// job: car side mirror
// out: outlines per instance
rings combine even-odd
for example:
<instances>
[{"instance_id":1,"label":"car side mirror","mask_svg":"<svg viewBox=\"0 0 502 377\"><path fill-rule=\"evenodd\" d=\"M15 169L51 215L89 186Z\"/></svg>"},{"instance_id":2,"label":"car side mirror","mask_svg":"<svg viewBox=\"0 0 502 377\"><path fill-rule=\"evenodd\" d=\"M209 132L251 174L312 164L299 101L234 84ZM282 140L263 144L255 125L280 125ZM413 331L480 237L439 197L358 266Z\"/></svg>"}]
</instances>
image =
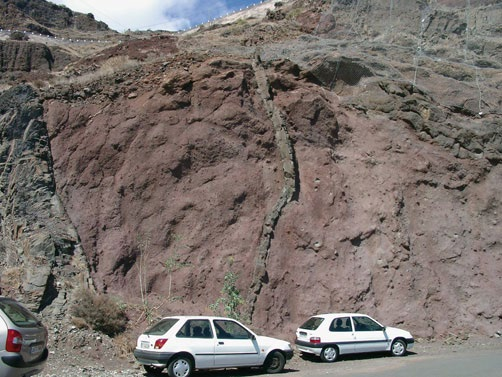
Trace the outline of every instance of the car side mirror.
<instances>
[{"instance_id":1,"label":"car side mirror","mask_svg":"<svg viewBox=\"0 0 502 377\"><path fill-rule=\"evenodd\" d=\"M251 338L252 340L256 340L256 336L253 334L252 333Z\"/></svg>"},{"instance_id":2,"label":"car side mirror","mask_svg":"<svg viewBox=\"0 0 502 377\"><path fill-rule=\"evenodd\" d=\"M383 330L385 333L386 329L386 326L383 326L382 328L382 332Z\"/></svg>"}]
</instances>

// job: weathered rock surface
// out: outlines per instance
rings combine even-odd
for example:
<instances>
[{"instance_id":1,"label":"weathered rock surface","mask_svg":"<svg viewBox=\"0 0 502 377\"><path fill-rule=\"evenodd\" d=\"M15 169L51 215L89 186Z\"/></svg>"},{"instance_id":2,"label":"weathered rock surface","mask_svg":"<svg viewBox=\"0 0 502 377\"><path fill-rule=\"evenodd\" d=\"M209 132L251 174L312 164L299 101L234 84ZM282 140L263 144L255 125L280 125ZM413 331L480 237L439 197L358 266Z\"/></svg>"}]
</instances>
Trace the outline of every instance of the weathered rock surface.
<instances>
[{"instance_id":1,"label":"weathered rock surface","mask_svg":"<svg viewBox=\"0 0 502 377\"><path fill-rule=\"evenodd\" d=\"M4 0L0 5L0 29L9 29L13 30L17 29L31 31L48 35L54 35L50 30L58 29L60 30L69 29L73 29L77 31L108 31L109 29L105 23L95 20L93 14L83 14L78 12L74 12L67 7L55 4L48 1L42 0L18 1L20 0Z\"/></svg>"},{"instance_id":2,"label":"weathered rock surface","mask_svg":"<svg viewBox=\"0 0 502 377\"><path fill-rule=\"evenodd\" d=\"M150 60L106 74L85 83L44 89L44 116L51 147L56 192L78 234L97 289L119 296L131 305L140 303L142 290L159 314L212 313L210 306L220 298L225 276L230 270L238 275L237 286L248 305L242 315L251 315L252 325L269 333L292 337L292 330L310 314L332 311L362 311L395 325L402 325L420 337L435 337L450 333L492 334L501 328L502 249L501 244L502 153L500 35L501 6L494 1L472 1L468 10L464 2L440 1L426 7L423 2L402 2L374 1L285 1L276 16L205 28L201 31L144 44L141 57L164 50L163 60ZM138 40L119 45L122 54L138 54ZM120 50L105 51L93 64L100 65Z\"/></svg>"},{"instance_id":3,"label":"weathered rock surface","mask_svg":"<svg viewBox=\"0 0 502 377\"><path fill-rule=\"evenodd\" d=\"M44 71L50 71L54 63L54 59L50 49L46 46L40 43L36 43L21 41L0 41L0 72L11 71L20 71L29 72L33 70Z\"/></svg>"},{"instance_id":4,"label":"weathered rock surface","mask_svg":"<svg viewBox=\"0 0 502 377\"><path fill-rule=\"evenodd\" d=\"M27 304L31 309L38 312L43 310L54 317L62 317L68 309L69 295L77 285L89 286L88 267L80 246L77 231L70 221L56 192L49 136L43 118L43 107L36 94L30 86L20 86L0 94L0 130L1 134L0 155L1 172L0 179L0 222L1 226L0 257L1 263L0 286L2 294L17 297Z\"/></svg>"}]
</instances>

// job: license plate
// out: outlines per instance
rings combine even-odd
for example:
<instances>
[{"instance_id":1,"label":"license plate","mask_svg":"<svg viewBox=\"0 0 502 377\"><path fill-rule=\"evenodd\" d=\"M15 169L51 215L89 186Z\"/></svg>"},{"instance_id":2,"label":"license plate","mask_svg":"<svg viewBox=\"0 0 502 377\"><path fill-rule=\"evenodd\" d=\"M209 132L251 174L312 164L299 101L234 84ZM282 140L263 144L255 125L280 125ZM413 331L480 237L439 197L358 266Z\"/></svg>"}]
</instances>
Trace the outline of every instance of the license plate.
<instances>
[{"instance_id":1,"label":"license plate","mask_svg":"<svg viewBox=\"0 0 502 377\"><path fill-rule=\"evenodd\" d=\"M142 341L141 344L141 348L144 349L149 349L150 347L150 343L147 341Z\"/></svg>"},{"instance_id":2,"label":"license plate","mask_svg":"<svg viewBox=\"0 0 502 377\"><path fill-rule=\"evenodd\" d=\"M31 346L30 349L30 354L37 354L41 352L42 352L43 348L43 346L41 345L37 345L35 346Z\"/></svg>"}]
</instances>

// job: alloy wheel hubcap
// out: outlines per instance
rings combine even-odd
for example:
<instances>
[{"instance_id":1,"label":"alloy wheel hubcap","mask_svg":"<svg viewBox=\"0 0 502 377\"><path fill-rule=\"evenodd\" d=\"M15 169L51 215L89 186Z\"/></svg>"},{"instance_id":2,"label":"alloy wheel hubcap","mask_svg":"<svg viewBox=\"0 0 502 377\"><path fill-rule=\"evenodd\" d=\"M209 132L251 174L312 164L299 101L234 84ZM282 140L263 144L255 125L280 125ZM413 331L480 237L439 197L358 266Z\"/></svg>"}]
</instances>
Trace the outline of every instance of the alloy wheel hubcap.
<instances>
[{"instance_id":1,"label":"alloy wheel hubcap","mask_svg":"<svg viewBox=\"0 0 502 377\"><path fill-rule=\"evenodd\" d=\"M336 350L333 348L328 348L324 351L324 355L327 360L333 360L336 356Z\"/></svg>"},{"instance_id":2,"label":"alloy wheel hubcap","mask_svg":"<svg viewBox=\"0 0 502 377\"><path fill-rule=\"evenodd\" d=\"M403 345L399 342L396 342L393 347L394 354L396 354L398 355L402 353L404 349Z\"/></svg>"},{"instance_id":3,"label":"alloy wheel hubcap","mask_svg":"<svg viewBox=\"0 0 502 377\"><path fill-rule=\"evenodd\" d=\"M179 360L174 364L173 369L174 374L178 377L184 377L188 375L190 370L190 367L188 363L184 360Z\"/></svg>"}]
</instances>

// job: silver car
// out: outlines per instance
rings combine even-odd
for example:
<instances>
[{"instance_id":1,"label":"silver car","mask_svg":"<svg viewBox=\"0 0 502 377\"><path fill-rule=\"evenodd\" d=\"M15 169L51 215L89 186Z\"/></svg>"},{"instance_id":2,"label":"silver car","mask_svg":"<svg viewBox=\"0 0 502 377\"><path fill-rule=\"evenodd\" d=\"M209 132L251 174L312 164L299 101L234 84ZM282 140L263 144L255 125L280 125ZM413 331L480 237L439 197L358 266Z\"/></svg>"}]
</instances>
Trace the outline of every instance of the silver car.
<instances>
[{"instance_id":1,"label":"silver car","mask_svg":"<svg viewBox=\"0 0 502 377\"><path fill-rule=\"evenodd\" d=\"M23 377L32 376L42 372L47 360L48 356L47 342L48 334L47 330L37 318L27 309L15 300L3 297L0 297L0 376L5 377Z\"/></svg>"}]
</instances>

